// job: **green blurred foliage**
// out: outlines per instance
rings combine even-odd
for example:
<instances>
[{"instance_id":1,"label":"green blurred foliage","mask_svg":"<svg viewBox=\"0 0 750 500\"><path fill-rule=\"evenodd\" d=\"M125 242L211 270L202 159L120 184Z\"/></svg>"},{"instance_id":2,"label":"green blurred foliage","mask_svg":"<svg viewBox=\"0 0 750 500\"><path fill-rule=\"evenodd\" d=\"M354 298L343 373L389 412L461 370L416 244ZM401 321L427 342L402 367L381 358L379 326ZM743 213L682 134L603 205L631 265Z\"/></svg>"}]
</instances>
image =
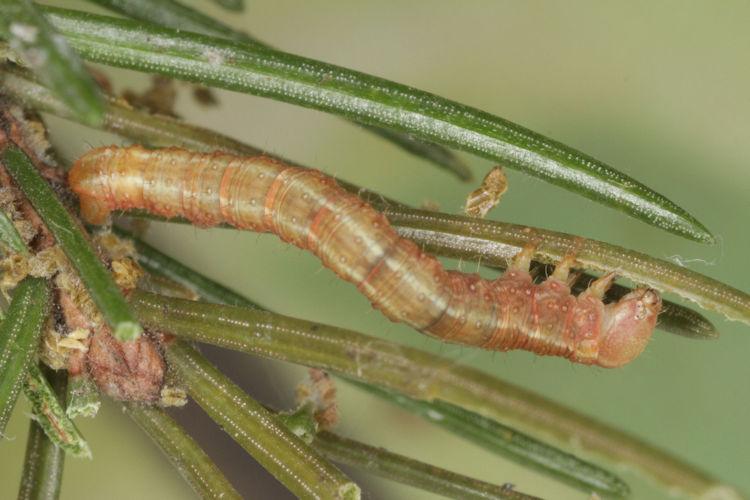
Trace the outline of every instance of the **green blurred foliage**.
<instances>
[{"instance_id":1,"label":"green blurred foliage","mask_svg":"<svg viewBox=\"0 0 750 500\"><path fill-rule=\"evenodd\" d=\"M388 1L370 2L281 0L274 2L251 2L243 16L219 11L222 20L284 50L361 70L443 95L497 114L591 154L669 197L700 219L720 240L714 248L688 242L513 171L508 172L510 189L490 217L579 234L671 259L744 290L750 290L746 256L750 241L744 216L750 212L748 159L750 155L750 66L745 63L750 46L747 24L750 6L739 2L626 2ZM750 400L744 380L750 375L744 354L750 351L750 327L709 314L723 336L717 341L693 341L657 332L643 355L629 366L612 371L576 366L562 359L539 358L525 352L491 353L439 343L385 319L351 286L338 280L315 257L285 245L274 236L153 224L148 240L162 249L279 312L346 327L431 350L529 388L624 429L698 465L743 490L750 491L748 474ZM410 204L436 201L444 212L458 212L473 186L458 183L453 177L340 120L315 112L244 95L218 91L219 107L202 109L181 86L177 112L190 120ZM343 386L340 395L343 434L489 481L515 483L520 491L558 499L579 499L585 495L532 475L403 413ZM62 498L155 498L179 498L188 493L166 462L111 405L96 421L80 425L94 453L94 461L67 460ZM67 158L117 139L52 119L53 139ZM26 425L19 408L7 434L16 440L3 442L0 457L6 479L19 477ZM272 371L264 382L288 398L301 369L292 376ZM110 71L116 88L145 88L147 79L120 70ZM666 494L628 472L637 499L663 498ZM390 498L433 498L406 487L386 486ZM466 156L479 180L492 164ZM2 485L2 498L16 494L13 478ZM208 1L194 4L208 12L217 11ZM464 261L460 269L473 272L478 264ZM88 4L75 2L72 7L90 9Z\"/></svg>"}]
</instances>

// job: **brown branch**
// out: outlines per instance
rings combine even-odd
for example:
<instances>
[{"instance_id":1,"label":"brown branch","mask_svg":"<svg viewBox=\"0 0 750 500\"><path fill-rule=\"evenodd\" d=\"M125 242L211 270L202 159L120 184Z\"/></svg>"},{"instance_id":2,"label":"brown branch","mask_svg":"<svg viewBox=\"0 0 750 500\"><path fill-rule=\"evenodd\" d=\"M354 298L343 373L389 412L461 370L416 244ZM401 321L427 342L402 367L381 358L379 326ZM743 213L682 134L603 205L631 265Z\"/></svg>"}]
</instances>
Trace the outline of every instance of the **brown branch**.
<instances>
[{"instance_id":1,"label":"brown branch","mask_svg":"<svg viewBox=\"0 0 750 500\"><path fill-rule=\"evenodd\" d=\"M88 297L80 293L83 288L78 277L70 270L56 271L56 310L63 312L58 321L65 324L68 333L81 329L94 333L89 337L81 340L82 350L73 352L67 366L70 375L89 373L102 391L116 399L154 402L158 401L164 378L165 366L159 349L153 339L145 335L132 342L119 342L111 333L110 329L102 322ZM40 160L48 144L43 126L26 126L16 115L21 113L0 97L0 151L7 147L14 146L22 150L63 198L71 197L64 172ZM37 213L0 162L0 187L6 190L4 207L15 221L26 221L33 229L33 236L27 244L35 255L54 246L56 241ZM65 261L61 267L70 268ZM83 227L77 217L75 221Z\"/></svg>"}]
</instances>

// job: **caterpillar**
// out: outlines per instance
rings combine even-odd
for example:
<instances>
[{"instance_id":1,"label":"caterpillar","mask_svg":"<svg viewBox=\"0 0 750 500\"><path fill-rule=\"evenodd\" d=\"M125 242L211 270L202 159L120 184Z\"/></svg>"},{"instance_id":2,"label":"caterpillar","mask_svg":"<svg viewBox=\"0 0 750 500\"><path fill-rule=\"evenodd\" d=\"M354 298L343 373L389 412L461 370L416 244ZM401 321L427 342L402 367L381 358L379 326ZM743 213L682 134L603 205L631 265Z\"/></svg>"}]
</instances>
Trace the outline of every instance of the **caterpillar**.
<instances>
[{"instance_id":1,"label":"caterpillar","mask_svg":"<svg viewBox=\"0 0 750 500\"><path fill-rule=\"evenodd\" d=\"M385 217L360 198L341 189L332 178L316 170L287 165L265 156L237 157L225 153L199 154L180 149L152 150L133 146L97 148L76 159L68 178L70 187L79 195L82 216L91 223L103 224L113 209L142 208L166 217L181 216L204 228L224 222L242 229L276 233L282 240L315 253L325 265L343 279L352 283L389 319L405 323L426 334L448 342L500 351L523 349L542 355L562 356L574 362L612 368L631 362L644 348L655 327L662 300L657 292L642 287L624 296L619 302L605 305L600 299L615 277L611 274L601 277L576 298L566 282L574 257L566 257L547 280L535 286L528 271L534 247L524 248L504 275L492 281L456 271L446 271L435 257L422 252L413 241L398 236Z\"/></svg>"}]
</instances>

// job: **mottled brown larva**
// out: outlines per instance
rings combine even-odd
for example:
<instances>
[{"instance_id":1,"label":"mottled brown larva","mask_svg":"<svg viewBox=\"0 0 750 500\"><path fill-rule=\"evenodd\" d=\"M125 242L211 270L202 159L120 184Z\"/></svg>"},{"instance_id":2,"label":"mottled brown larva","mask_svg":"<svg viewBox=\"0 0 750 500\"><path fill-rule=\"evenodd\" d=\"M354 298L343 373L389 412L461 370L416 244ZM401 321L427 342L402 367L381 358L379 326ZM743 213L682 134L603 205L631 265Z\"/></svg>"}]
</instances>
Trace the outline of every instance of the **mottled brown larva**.
<instances>
[{"instance_id":1,"label":"mottled brown larva","mask_svg":"<svg viewBox=\"0 0 750 500\"><path fill-rule=\"evenodd\" d=\"M527 269L534 249L525 248L508 271L497 280L486 280L477 275L444 270L436 258L421 251L411 240L400 238L385 217L359 198L341 189L333 179L315 170L289 166L265 156L237 157L222 153L196 154L181 149L151 150L136 146L126 148L108 147L93 150L77 159L69 176L69 184L80 196L82 216L92 223L104 223L112 209L142 208L167 217L181 215L204 228L223 222L245 229L276 233L282 240L313 252L340 277L354 284L392 321L401 321L427 334L449 342L496 350L524 349L542 355L558 355L575 362L613 368L628 363L643 350L654 329L662 300L654 290L642 289L632 292L614 304L604 305L600 299L614 277L605 275L578 297L572 296L566 282L573 258L565 259L546 282L534 286Z\"/></svg>"}]
</instances>

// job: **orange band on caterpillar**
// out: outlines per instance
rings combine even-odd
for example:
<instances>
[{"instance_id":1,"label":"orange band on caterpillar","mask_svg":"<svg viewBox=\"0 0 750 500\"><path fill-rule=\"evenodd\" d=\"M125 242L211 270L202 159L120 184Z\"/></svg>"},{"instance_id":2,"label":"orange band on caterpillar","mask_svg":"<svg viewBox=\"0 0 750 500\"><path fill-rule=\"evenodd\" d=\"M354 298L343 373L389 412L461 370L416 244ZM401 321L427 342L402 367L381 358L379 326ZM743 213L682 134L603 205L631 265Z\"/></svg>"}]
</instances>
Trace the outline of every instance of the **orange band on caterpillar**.
<instances>
[{"instance_id":1,"label":"orange band on caterpillar","mask_svg":"<svg viewBox=\"0 0 750 500\"><path fill-rule=\"evenodd\" d=\"M142 208L167 217L180 215L203 227L225 222L243 229L276 233L282 240L313 252L340 277L352 283L391 320L404 322L427 334L449 342L495 350L525 349L541 355L561 356L575 362L613 368L628 363L643 350L654 329L662 300L654 290L636 289L614 304L602 304L601 297L613 276L604 276L576 298L565 283L572 258L564 261L547 281L535 286L527 269L533 250L526 248L507 272L497 280L487 280L476 275L444 270L436 258L421 251L412 241L399 237L384 216L358 197L341 189L333 179L315 170L289 166L264 156L241 158L222 153L198 154L179 149L151 150L134 146L126 148L110 147L96 149L77 159L68 177L71 188L80 195L82 216L92 223L104 223L112 209Z\"/></svg>"}]
</instances>

